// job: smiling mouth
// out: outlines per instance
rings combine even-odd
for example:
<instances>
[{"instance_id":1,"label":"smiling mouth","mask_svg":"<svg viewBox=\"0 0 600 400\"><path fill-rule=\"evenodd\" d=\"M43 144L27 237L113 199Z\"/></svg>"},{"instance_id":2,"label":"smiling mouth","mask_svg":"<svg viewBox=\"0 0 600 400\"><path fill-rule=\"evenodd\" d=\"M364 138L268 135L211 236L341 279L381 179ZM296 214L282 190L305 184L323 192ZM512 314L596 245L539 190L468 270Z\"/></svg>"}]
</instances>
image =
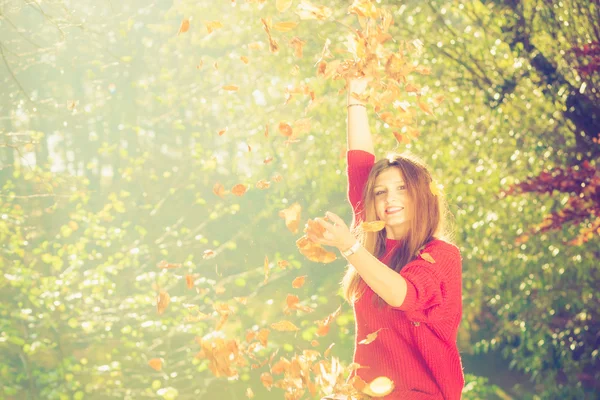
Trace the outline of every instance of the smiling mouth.
<instances>
[{"instance_id":1,"label":"smiling mouth","mask_svg":"<svg viewBox=\"0 0 600 400\"><path fill-rule=\"evenodd\" d=\"M404 210L404 207L391 207L386 209L385 211L386 215L390 215L398 213L403 210Z\"/></svg>"}]
</instances>

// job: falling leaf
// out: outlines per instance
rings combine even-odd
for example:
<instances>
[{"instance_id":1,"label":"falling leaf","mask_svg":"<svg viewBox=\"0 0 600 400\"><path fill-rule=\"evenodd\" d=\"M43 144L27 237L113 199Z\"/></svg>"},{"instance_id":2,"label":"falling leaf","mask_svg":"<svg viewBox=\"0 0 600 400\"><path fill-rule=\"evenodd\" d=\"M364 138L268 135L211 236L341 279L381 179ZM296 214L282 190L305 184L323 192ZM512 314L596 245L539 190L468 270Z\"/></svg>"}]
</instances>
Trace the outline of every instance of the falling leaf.
<instances>
[{"instance_id":1,"label":"falling leaf","mask_svg":"<svg viewBox=\"0 0 600 400\"><path fill-rule=\"evenodd\" d=\"M273 378L271 374L267 372L265 372L261 374L260 379L263 385L266 388L270 391L273 384Z\"/></svg>"},{"instance_id":2,"label":"falling leaf","mask_svg":"<svg viewBox=\"0 0 600 400\"><path fill-rule=\"evenodd\" d=\"M69 100L67 103L67 109L71 111L75 109L77 105L77 102L74 100Z\"/></svg>"},{"instance_id":3,"label":"falling leaf","mask_svg":"<svg viewBox=\"0 0 600 400\"><path fill-rule=\"evenodd\" d=\"M292 287L298 289L296 288L301 288L305 283L306 275L302 276L300 276L295 278L292 283Z\"/></svg>"},{"instance_id":4,"label":"falling leaf","mask_svg":"<svg viewBox=\"0 0 600 400\"><path fill-rule=\"evenodd\" d=\"M284 136L288 137L292 136L293 133L292 128L290 125L284 122L280 122L279 125L279 132Z\"/></svg>"},{"instance_id":5,"label":"falling leaf","mask_svg":"<svg viewBox=\"0 0 600 400\"><path fill-rule=\"evenodd\" d=\"M361 223L361 227L364 232L377 232L382 230L385 226L385 221L377 220L376 221L372 221L366 222Z\"/></svg>"},{"instance_id":6,"label":"falling leaf","mask_svg":"<svg viewBox=\"0 0 600 400\"><path fill-rule=\"evenodd\" d=\"M281 260L277 262L277 264L280 268L285 269L288 265L289 267L289 262L285 260Z\"/></svg>"},{"instance_id":7,"label":"falling leaf","mask_svg":"<svg viewBox=\"0 0 600 400\"><path fill-rule=\"evenodd\" d=\"M246 56L240 56L240 58L244 64L247 64L245 65L249 64L249 58Z\"/></svg>"},{"instance_id":8,"label":"falling leaf","mask_svg":"<svg viewBox=\"0 0 600 400\"><path fill-rule=\"evenodd\" d=\"M288 9L291 5L293 1L291 0L276 0L276 7L279 12L282 13Z\"/></svg>"},{"instance_id":9,"label":"falling leaf","mask_svg":"<svg viewBox=\"0 0 600 400\"><path fill-rule=\"evenodd\" d=\"M218 134L220 136L224 135L227 132L228 128L229 127L225 127L225 128L219 131Z\"/></svg>"},{"instance_id":10,"label":"falling leaf","mask_svg":"<svg viewBox=\"0 0 600 400\"><path fill-rule=\"evenodd\" d=\"M430 75L431 73L431 68L423 66L417 66L414 70L414 71L423 75Z\"/></svg>"},{"instance_id":11,"label":"falling leaf","mask_svg":"<svg viewBox=\"0 0 600 400\"><path fill-rule=\"evenodd\" d=\"M186 18L182 20L179 30L177 34L178 35L182 33L184 33L188 31L190 26L190 20Z\"/></svg>"},{"instance_id":12,"label":"falling leaf","mask_svg":"<svg viewBox=\"0 0 600 400\"><path fill-rule=\"evenodd\" d=\"M431 181L429 184L430 191L431 191L434 196L442 196L443 194L443 187L442 185L435 182L436 181Z\"/></svg>"},{"instance_id":13,"label":"falling leaf","mask_svg":"<svg viewBox=\"0 0 600 400\"><path fill-rule=\"evenodd\" d=\"M201 60L200 61L197 65L196 67L197 69L201 69L204 63L204 62L205 61Z\"/></svg>"},{"instance_id":14,"label":"falling leaf","mask_svg":"<svg viewBox=\"0 0 600 400\"><path fill-rule=\"evenodd\" d=\"M269 334L270 334L270 330L263 328L258 332L257 337L262 346L265 347L267 346L267 342Z\"/></svg>"},{"instance_id":15,"label":"falling leaf","mask_svg":"<svg viewBox=\"0 0 600 400\"><path fill-rule=\"evenodd\" d=\"M235 300L239 303L243 305L246 305L248 301L248 297L234 297L234 301Z\"/></svg>"},{"instance_id":16,"label":"falling leaf","mask_svg":"<svg viewBox=\"0 0 600 400\"><path fill-rule=\"evenodd\" d=\"M308 306L301 305L298 296L290 294L288 294L286 298L286 306L284 309L284 313L286 314L290 314L292 310L299 310L308 313L310 313L314 311L314 309Z\"/></svg>"},{"instance_id":17,"label":"falling leaf","mask_svg":"<svg viewBox=\"0 0 600 400\"><path fill-rule=\"evenodd\" d=\"M313 340L309 343L311 343L311 346L315 347L319 346L319 342L317 340Z\"/></svg>"},{"instance_id":18,"label":"falling leaf","mask_svg":"<svg viewBox=\"0 0 600 400\"><path fill-rule=\"evenodd\" d=\"M375 19L379 17L379 13L377 7L372 2L368 1L355 0L352 5L348 8L347 13L353 13L361 17L371 18Z\"/></svg>"},{"instance_id":19,"label":"falling leaf","mask_svg":"<svg viewBox=\"0 0 600 400\"><path fill-rule=\"evenodd\" d=\"M226 291L225 287L221 286L216 286L214 290L215 290L215 294L221 294L225 292Z\"/></svg>"},{"instance_id":20,"label":"falling leaf","mask_svg":"<svg viewBox=\"0 0 600 400\"><path fill-rule=\"evenodd\" d=\"M291 322L286 320L282 320L282 321L277 322L270 325L272 329L279 331L297 331L300 329Z\"/></svg>"},{"instance_id":21,"label":"falling leaf","mask_svg":"<svg viewBox=\"0 0 600 400\"><path fill-rule=\"evenodd\" d=\"M213 193L222 198L226 192L224 187L223 185L219 183L215 183L215 184L213 187Z\"/></svg>"},{"instance_id":22,"label":"falling leaf","mask_svg":"<svg viewBox=\"0 0 600 400\"><path fill-rule=\"evenodd\" d=\"M420 89L414 85L410 84L406 84L408 85L405 85L405 89L407 93L419 93L420 91Z\"/></svg>"},{"instance_id":23,"label":"falling leaf","mask_svg":"<svg viewBox=\"0 0 600 400\"><path fill-rule=\"evenodd\" d=\"M435 263L435 261L432 256L428 253L421 253L420 256L422 258L430 263Z\"/></svg>"},{"instance_id":24,"label":"falling leaf","mask_svg":"<svg viewBox=\"0 0 600 400\"><path fill-rule=\"evenodd\" d=\"M433 103L436 107L440 105L444 100L444 95L438 95L433 98Z\"/></svg>"},{"instance_id":25,"label":"falling leaf","mask_svg":"<svg viewBox=\"0 0 600 400\"><path fill-rule=\"evenodd\" d=\"M358 342L360 344L369 344L373 342L377 337L378 336L378 332L384 328L380 328L380 329L367 335L366 338Z\"/></svg>"},{"instance_id":26,"label":"falling leaf","mask_svg":"<svg viewBox=\"0 0 600 400\"><path fill-rule=\"evenodd\" d=\"M300 252L302 254L310 260L314 262L325 263L330 263L336 260L337 258L335 254L326 250L321 246L315 243L308 239L309 238L305 235L296 241L296 245Z\"/></svg>"},{"instance_id":27,"label":"falling leaf","mask_svg":"<svg viewBox=\"0 0 600 400\"><path fill-rule=\"evenodd\" d=\"M239 86L235 85L226 85L222 86L222 89L228 91L234 92L239 90Z\"/></svg>"},{"instance_id":28,"label":"falling leaf","mask_svg":"<svg viewBox=\"0 0 600 400\"><path fill-rule=\"evenodd\" d=\"M167 261L163 260L161 262L157 264L157 267L161 269L174 269L179 268L183 265L179 263L168 263Z\"/></svg>"},{"instance_id":29,"label":"falling leaf","mask_svg":"<svg viewBox=\"0 0 600 400\"><path fill-rule=\"evenodd\" d=\"M252 150L251 146L249 144L247 145L248 151L249 152L253 151Z\"/></svg>"},{"instance_id":30,"label":"falling leaf","mask_svg":"<svg viewBox=\"0 0 600 400\"><path fill-rule=\"evenodd\" d=\"M170 302L170 297L168 293L166 291L160 290L156 298L156 302L158 314L160 315L164 313Z\"/></svg>"},{"instance_id":31,"label":"falling leaf","mask_svg":"<svg viewBox=\"0 0 600 400\"><path fill-rule=\"evenodd\" d=\"M419 100L417 104L418 104L419 108L425 112L426 114L431 115L433 116L434 114L428 104L424 103Z\"/></svg>"},{"instance_id":32,"label":"falling leaf","mask_svg":"<svg viewBox=\"0 0 600 400\"><path fill-rule=\"evenodd\" d=\"M366 383L360 376L356 375L355 375L351 378L350 383L357 391L362 392L365 388L367 384Z\"/></svg>"},{"instance_id":33,"label":"falling leaf","mask_svg":"<svg viewBox=\"0 0 600 400\"><path fill-rule=\"evenodd\" d=\"M305 118L294 121L293 130L296 136L309 132L311 127L311 119L309 118Z\"/></svg>"},{"instance_id":34,"label":"falling leaf","mask_svg":"<svg viewBox=\"0 0 600 400\"><path fill-rule=\"evenodd\" d=\"M232 187L231 192L233 194L240 197L244 195L247 189L245 185L241 184L236 184L236 185Z\"/></svg>"},{"instance_id":35,"label":"falling leaf","mask_svg":"<svg viewBox=\"0 0 600 400\"><path fill-rule=\"evenodd\" d=\"M297 37L293 37L290 41L289 43L294 49L294 56L297 58L302 58L303 56L303 48L306 43L306 42ZM295 65L294 69L295 68L299 69L299 67Z\"/></svg>"},{"instance_id":36,"label":"falling leaf","mask_svg":"<svg viewBox=\"0 0 600 400\"><path fill-rule=\"evenodd\" d=\"M382 397L386 396L391 393L394 389L394 383L387 377L382 376L376 378L368 384L362 391L364 393L372 397Z\"/></svg>"},{"instance_id":37,"label":"falling leaf","mask_svg":"<svg viewBox=\"0 0 600 400\"><path fill-rule=\"evenodd\" d=\"M205 250L203 253L203 259L208 259L214 257L216 253L212 250Z\"/></svg>"},{"instance_id":38,"label":"falling leaf","mask_svg":"<svg viewBox=\"0 0 600 400\"><path fill-rule=\"evenodd\" d=\"M406 144L410 143L410 139L406 136L404 136L399 133L395 131L393 133L398 143L402 144Z\"/></svg>"},{"instance_id":39,"label":"falling leaf","mask_svg":"<svg viewBox=\"0 0 600 400\"><path fill-rule=\"evenodd\" d=\"M213 64L213 67L217 72L219 68L218 67L218 61L215 61Z\"/></svg>"},{"instance_id":40,"label":"falling leaf","mask_svg":"<svg viewBox=\"0 0 600 400\"><path fill-rule=\"evenodd\" d=\"M252 42L247 45L249 50L258 50L262 49L263 45L263 43L261 42Z\"/></svg>"},{"instance_id":41,"label":"falling leaf","mask_svg":"<svg viewBox=\"0 0 600 400\"><path fill-rule=\"evenodd\" d=\"M272 180L277 183L281 182L283 179L283 177L279 174L277 174L272 177Z\"/></svg>"},{"instance_id":42,"label":"falling leaf","mask_svg":"<svg viewBox=\"0 0 600 400\"><path fill-rule=\"evenodd\" d=\"M293 30L298 24L297 22L289 21L285 22L281 22L275 23L272 27L273 29L278 31L281 32L287 32Z\"/></svg>"},{"instance_id":43,"label":"falling leaf","mask_svg":"<svg viewBox=\"0 0 600 400\"><path fill-rule=\"evenodd\" d=\"M191 275L188 274L185 276L186 280L186 284L189 289L192 289L194 286L194 277Z\"/></svg>"},{"instance_id":44,"label":"falling leaf","mask_svg":"<svg viewBox=\"0 0 600 400\"><path fill-rule=\"evenodd\" d=\"M339 315L341 311L341 306L339 306L334 312L327 316L324 320L318 321L317 322L318 328L316 332L317 335L322 337L326 335L329 331L329 329L331 322L335 320Z\"/></svg>"},{"instance_id":45,"label":"falling leaf","mask_svg":"<svg viewBox=\"0 0 600 400\"><path fill-rule=\"evenodd\" d=\"M264 135L266 137L270 136L269 135L269 125L267 124L265 128Z\"/></svg>"},{"instance_id":46,"label":"falling leaf","mask_svg":"<svg viewBox=\"0 0 600 400\"><path fill-rule=\"evenodd\" d=\"M272 53L276 53L279 49L279 46L277 42L271 35L270 28L271 30L271 22L270 18L261 18L261 21L263 25L263 29L264 29L268 36L269 44L269 48Z\"/></svg>"},{"instance_id":47,"label":"falling leaf","mask_svg":"<svg viewBox=\"0 0 600 400\"><path fill-rule=\"evenodd\" d=\"M246 396L251 399L254 398L254 394L251 388L247 388L246 391Z\"/></svg>"},{"instance_id":48,"label":"falling leaf","mask_svg":"<svg viewBox=\"0 0 600 400\"><path fill-rule=\"evenodd\" d=\"M268 156L264 159L263 163L266 164L268 164L273 161L273 157L272 156Z\"/></svg>"},{"instance_id":49,"label":"falling leaf","mask_svg":"<svg viewBox=\"0 0 600 400\"><path fill-rule=\"evenodd\" d=\"M152 368L157 371L161 371L162 367L162 360L159 358L153 358L148 361L148 365Z\"/></svg>"},{"instance_id":50,"label":"falling leaf","mask_svg":"<svg viewBox=\"0 0 600 400\"><path fill-rule=\"evenodd\" d=\"M269 188L270 186L270 182L262 179L256 183L256 187L263 190Z\"/></svg>"},{"instance_id":51,"label":"falling leaf","mask_svg":"<svg viewBox=\"0 0 600 400\"><path fill-rule=\"evenodd\" d=\"M263 266L264 274L264 279L263 284L266 284L268 280L269 276L269 271L270 271L269 267L269 263L268 256L265 256L264 263L264 268Z\"/></svg>"},{"instance_id":52,"label":"falling leaf","mask_svg":"<svg viewBox=\"0 0 600 400\"><path fill-rule=\"evenodd\" d=\"M294 203L289 207L279 212L279 216L285 219L285 224L289 231L295 234L298 232L298 228L300 220L301 211L302 207L299 203Z\"/></svg>"},{"instance_id":53,"label":"falling leaf","mask_svg":"<svg viewBox=\"0 0 600 400\"><path fill-rule=\"evenodd\" d=\"M214 31L223 27L223 24L219 21L204 21L204 23L206 26L208 33L209 34L210 34Z\"/></svg>"},{"instance_id":54,"label":"falling leaf","mask_svg":"<svg viewBox=\"0 0 600 400\"><path fill-rule=\"evenodd\" d=\"M313 19L324 20L328 18L332 15L332 11L330 8L323 6L318 6L314 5L307 0L303 0L296 8L295 13L302 19Z\"/></svg>"}]
</instances>

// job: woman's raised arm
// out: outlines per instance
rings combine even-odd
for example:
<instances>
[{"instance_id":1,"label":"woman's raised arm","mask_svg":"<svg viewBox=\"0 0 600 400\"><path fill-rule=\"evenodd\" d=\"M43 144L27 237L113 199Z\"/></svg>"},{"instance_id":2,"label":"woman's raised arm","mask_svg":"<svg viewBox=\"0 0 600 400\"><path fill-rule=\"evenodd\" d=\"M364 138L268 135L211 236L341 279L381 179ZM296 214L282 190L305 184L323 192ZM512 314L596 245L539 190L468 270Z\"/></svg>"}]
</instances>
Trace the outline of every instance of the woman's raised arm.
<instances>
[{"instance_id":1,"label":"woman's raised arm","mask_svg":"<svg viewBox=\"0 0 600 400\"><path fill-rule=\"evenodd\" d=\"M362 150L369 153L374 154L374 148L367 117L367 109L365 103L351 94L354 93L360 94L364 92L368 83L368 78L352 78L347 80L347 111L348 115L347 124L347 142L348 150Z\"/></svg>"}]
</instances>

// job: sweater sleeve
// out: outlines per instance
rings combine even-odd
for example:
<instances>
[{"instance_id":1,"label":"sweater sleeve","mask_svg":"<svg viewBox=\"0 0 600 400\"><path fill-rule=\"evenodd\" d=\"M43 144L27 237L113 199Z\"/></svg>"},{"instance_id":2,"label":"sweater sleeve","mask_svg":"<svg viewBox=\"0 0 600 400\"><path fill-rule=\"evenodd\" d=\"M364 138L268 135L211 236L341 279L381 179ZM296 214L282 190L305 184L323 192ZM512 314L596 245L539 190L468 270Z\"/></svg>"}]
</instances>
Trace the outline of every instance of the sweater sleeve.
<instances>
[{"instance_id":1,"label":"sweater sleeve","mask_svg":"<svg viewBox=\"0 0 600 400\"><path fill-rule=\"evenodd\" d=\"M347 192L349 201L352 206L354 213L358 218L362 210L362 194L370 172L375 162L375 156L368 152L361 150L349 150L347 153L347 164L348 186Z\"/></svg>"},{"instance_id":2,"label":"sweater sleeve","mask_svg":"<svg viewBox=\"0 0 600 400\"><path fill-rule=\"evenodd\" d=\"M420 257L410 262L400 271L400 275L405 278L407 285L407 293L403 304L395 308L406 312L409 319L413 321L424 322L434 322L455 319L462 311L462 266L460 253L456 247L448 244L444 246L432 246L425 249L421 254L428 253L436 263L432 263Z\"/></svg>"}]
</instances>

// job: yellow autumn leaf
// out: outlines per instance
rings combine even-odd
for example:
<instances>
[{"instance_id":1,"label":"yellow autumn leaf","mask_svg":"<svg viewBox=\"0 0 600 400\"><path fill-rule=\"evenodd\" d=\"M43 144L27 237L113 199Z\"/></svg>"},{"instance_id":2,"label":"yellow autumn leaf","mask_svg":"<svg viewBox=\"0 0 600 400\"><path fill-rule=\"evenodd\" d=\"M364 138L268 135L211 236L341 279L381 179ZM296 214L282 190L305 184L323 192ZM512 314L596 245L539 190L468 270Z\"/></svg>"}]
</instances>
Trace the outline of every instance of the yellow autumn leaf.
<instances>
[{"instance_id":1,"label":"yellow autumn leaf","mask_svg":"<svg viewBox=\"0 0 600 400\"><path fill-rule=\"evenodd\" d=\"M394 382L385 376L381 376L376 378L368 384L366 386L362 391L369 396L378 398L386 396L391 393L394 389Z\"/></svg>"},{"instance_id":2,"label":"yellow autumn leaf","mask_svg":"<svg viewBox=\"0 0 600 400\"><path fill-rule=\"evenodd\" d=\"M380 220L375 221L363 222L361 225L362 230L365 232L377 232L382 230L385 226L385 222Z\"/></svg>"},{"instance_id":3,"label":"yellow autumn leaf","mask_svg":"<svg viewBox=\"0 0 600 400\"><path fill-rule=\"evenodd\" d=\"M435 263L435 259L428 253L421 253L420 256L422 258L430 263Z\"/></svg>"},{"instance_id":4,"label":"yellow autumn leaf","mask_svg":"<svg viewBox=\"0 0 600 400\"><path fill-rule=\"evenodd\" d=\"M380 328L380 329L367 335L367 337L359 342L359 344L369 344L373 342L377 337L380 330L384 328Z\"/></svg>"},{"instance_id":5,"label":"yellow autumn leaf","mask_svg":"<svg viewBox=\"0 0 600 400\"><path fill-rule=\"evenodd\" d=\"M207 30L209 34L216 30L217 29L219 29L223 27L223 24L219 21L204 21L204 23L206 26Z\"/></svg>"},{"instance_id":6,"label":"yellow autumn leaf","mask_svg":"<svg viewBox=\"0 0 600 400\"><path fill-rule=\"evenodd\" d=\"M228 91L237 91L239 90L239 86L235 85L226 85L222 86L222 89Z\"/></svg>"},{"instance_id":7,"label":"yellow autumn leaf","mask_svg":"<svg viewBox=\"0 0 600 400\"><path fill-rule=\"evenodd\" d=\"M295 13L302 19L313 19L324 20L328 18L332 15L332 10L327 7L314 5L307 0L303 0L297 7Z\"/></svg>"},{"instance_id":8,"label":"yellow autumn leaf","mask_svg":"<svg viewBox=\"0 0 600 400\"><path fill-rule=\"evenodd\" d=\"M277 10L281 13L285 11L291 6L292 2L292 0L276 0L276 6Z\"/></svg>"},{"instance_id":9,"label":"yellow autumn leaf","mask_svg":"<svg viewBox=\"0 0 600 400\"><path fill-rule=\"evenodd\" d=\"M272 329L279 331L297 331L300 329L291 322L286 320L282 320L282 321L277 322L270 325Z\"/></svg>"},{"instance_id":10,"label":"yellow autumn leaf","mask_svg":"<svg viewBox=\"0 0 600 400\"><path fill-rule=\"evenodd\" d=\"M292 30L297 27L298 23L296 22L290 21L286 21L288 22L281 22L275 23L271 28L280 32L288 32Z\"/></svg>"}]
</instances>

